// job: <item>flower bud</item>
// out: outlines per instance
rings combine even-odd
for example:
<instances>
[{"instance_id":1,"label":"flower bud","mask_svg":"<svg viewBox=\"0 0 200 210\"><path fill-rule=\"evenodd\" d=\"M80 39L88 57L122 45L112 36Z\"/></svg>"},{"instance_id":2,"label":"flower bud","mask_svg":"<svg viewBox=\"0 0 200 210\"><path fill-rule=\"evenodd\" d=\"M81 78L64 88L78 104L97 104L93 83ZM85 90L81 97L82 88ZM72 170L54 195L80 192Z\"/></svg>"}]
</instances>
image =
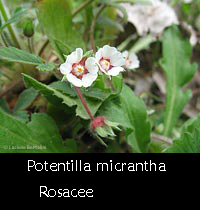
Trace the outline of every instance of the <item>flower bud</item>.
<instances>
[{"instance_id":1,"label":"flower bud","mask_svg":"<svg viewBox=\"0 0 200 210\"><path fill-rule=\"evenodd\" d=\"M98 117L96 118L92 121L92 122L90 126L92 131L93 132L100 136L100 137L105 138L114 137L115 135L113 131L113 129L122 130L117 126L120 124L113 122L109 121L104 117Z\"/></svg>"},{"instance_id":2,"label":"flower bud","mask_svg":"<svg viewBox=\"0 0 200 210\"><path fill-rule=\"evenodd\" d=\"M29 38L33 36L34 34L34 26L32 20L30 20L30 19L26 21L24 25L23 32L25 36Z\"/></svg>"}]
</instances>

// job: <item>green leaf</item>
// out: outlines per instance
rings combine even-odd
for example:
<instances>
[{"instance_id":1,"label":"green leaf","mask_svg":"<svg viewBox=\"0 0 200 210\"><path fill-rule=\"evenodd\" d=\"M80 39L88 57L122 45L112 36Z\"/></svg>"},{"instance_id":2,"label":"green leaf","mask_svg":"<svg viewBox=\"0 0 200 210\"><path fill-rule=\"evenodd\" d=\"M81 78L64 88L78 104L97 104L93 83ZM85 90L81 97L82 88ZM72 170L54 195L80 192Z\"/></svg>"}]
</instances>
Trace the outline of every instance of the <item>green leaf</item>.
<instances>
[{"instance_id":1,"label":"green leaf","mask_svg":"<svg viewBox=\"0 0 200 210\"><path fill-rule=\"evenodd\" d=\"M47 72L52 71L56 68L56 65L53 63L49 64L41 64L36 67L39 71Z\"/></svg>"},{"instance_id":2,"label":"green leaf","mask_svg":"<svg viewBox=\"0 0 200 210\"><path fill-rule=\"evenodd\" d=\"M103 89L105 90L98 88L93 87L91 88L87 89L89 90L81 89L83 94L85 94L83 95L90 98L97 99L103 101L108 98L111 94L111 91L107 89Z\"/></svg>"},{"instance_id":3,"label":"green leaf","mask_svg":"<svg viewBox=\"0 0 200 210\"><path fill-rule=\"evenodd\" d=\"M183 130L181 136L178 140L175 140L173 146L169 148L168 148L166 152L171 153L200 153L200 117L199 117L191 123L188 126L186 121L186 126Z\"/></svg>"},{"instance_id":4,"label":"green leaf","mask_svg":"<svg viewBox=\"0 0 200 210\"><path fill-rule=\"evenodd\" d=\"M25 152L30 153L45 152L43 153L56 152L65 152L65 149L62 143L62 140L59 133L57 128L54 122L48 115L44 114L36 114L32 115L32 121L28 125L15 119L11 116L7 114L0 109L0 152L19 153Z\"/></svg>"},{"instance_id":5,"label":"green leaf","mask_svg":"<svg viewBox=\"0 0 200 210\"><path fill-rule=\"evenodd\" d=\"M4 59L11 62L16 62L28 64L35 65L39 65L43 63L43 60L39 57L35 55L33 55L24 51L13 47L7 48L8 47L4 47L0 49L0 59Z\"/></svg>"},{"instance_id":6,"label":"green leaf","mask_svg":"<svg viewBox=\"0 0 200 210\"><path fill-rule=\"evenodd\" d=\"M41 92L52 104L59 105L64 104L71 107L72 106L76 105L76 101L71 97L62 93L61 91L56 90L53 88L51 88L51 87L39 82L30 76L23 74L23 78L26 86L28 89L28 87L32 87L37 90Z\"/></svg>"},{"instance_id":7,"label":"green leaf","mask_svg":"<svg viewBox=\"0 0 200 210\"><path fill-rule=\"evenodd\" d=\"M13 116L18 120L24 123L27 123L29 120L29 116L27 112L25 111L18 111L13 113L12 112L12 116Z\"/></svg>"},{"instance_id":8,"label":"green leaf","mask_svg":"<svg viewBox=\"0 0 200 210\"><path fill-rule=\"evenodd\" d=\"M8 104L7 101L6 101L2 98L0 98L0 106L2 109L3 110L8 113L10 113L10 109Z\"/></svg>"},{"instance_id":9,"label":"green leaf","mask_svg":"<svg viewBox=\"0 0 200 210\"><path fill-rule=\"evenodd\" d=\"M166 75L167 85L166 107L165 116L165 126L164 135L170 135L171 131L180 115L183 109L191 97L191 93L190 89L185 92L182 91L182 87L192 79L197 69L197 64L190 64L190 60L192 53L192 48L188 41L183 40L177 26L173 26L165 31L162 38L163 52L163 57L160 63Z\"/></svg>"},{"instance_id":10,"label":"green leaf","mask_svg":"<svg viewBox=\"0 0 200 210\"><path fill-rule=\"evenodd\" d=\"M103 3L107 5L115 8L121 11L123 15L123 21L126 22L128 21L128 15L126 9L121 5L117 3L110 1L106 0L102 0L102 4Z\"/></svg>"},{"instance_id":11,"label":"green leaf","mask_svg":"<svg viewBox=\"0 0 200 210\"><path fill-rule=\"evenodd\" d=\"M101 105L102 105L102 101L99 100L89 99L85 97L85 100L92 114L95 115ZM87 113L84 108L82 103L81 102L79 98L77 98L76 103L77 103L76 114L76 115L82 117L80 118L86 119L84 120L90 119Z\"/></svg>"},{"instance_id":12,"label":"green leaf","mask_svg":"<svg viewBox=\"0 0 200 210\"><path fill-rule=\"evenodd\" d=\"M2 32L4 28L5 28L9 25L13 23L16 23L17 22L27 13L28 9L21 9L15 13L14 14L11 18L0 27L0 34Z\"/></svg>"},{"instance_id":13,"label":"green leaf","mask_svg":"<svg viewBox=\"0 0 200 210\"><path fill-rule=\"evenodd\" d=\"M84 48L84 43L82 40L80 32L81 31L77 32L79 31L73 29L72 19L71 2L70 0L42 0L38 2L37 6L38 10L38 18L43 30L44 30L46 34L49 38L51 42L52 46L60 56L59 56L62 61L64 60L63 54L68 54L72 51L77 47Z\"/></svg>"},{"instance_id":14,"label":"green leaf","mask_svg":"<svg viewBox=\"0 0 200 210\"><path fill-rule=\"evenodd\" d=\"M34 101L38 94L38 91L33 88L31 88L24 90L20 95L18 101L17 101L13 111L15 112L24 110L25 109L30 106L33 101Z\"/></svg>"},{"instance_id":15,"label":"green leaf","mask_svg":"<svg viewBox=\"0 0 200 210\"><path fill-rule=\"evenodd\" d=\"M65 145L67 154L68 153L79 153L79 151L77 143L72 139L67 139Z\"/></svg>"},{"instance_id":16,"label":"green leaf","mask_svg":"<svg viewBox=\"0 0 200 210\"><path fill-rule=\"evenodd\" d=\"M103 27L116 30L122 32L124 32L124 28L123 28L122 24L119 23L107 17L101 17L98 19L98 23L103 25L101 26Z\"/></svg>"},{"instance_id":17,"label":"green leaf","mask_svg":"<svg viewBox=\"0 0 200 210\"><path fill-rule=\"evenodd\" d=\"M127 138L128 144L132 147L133 151L140 152L147 152L148 145L150 141L150 124L147 118L147 115L146 108L143 101L136 96L135 96L133 92L128 86L124 85L120 96L122 105L123 111L128 114L129 120L132 126L133 132L132 130L131 134L129 130L127 130Z\"/></svg>"},{"instance_id":18,"label":"green leaf","mask_svg":"<svg viewBox=\"0 0 200 210\"><path fill-rule=\"evenodd\" d=\"M49 85L51 87L62 92L63 93L69 95L73 97L76 97L77 96L76 91L72 88L68 82L64 82L59 81L55 82L54 82Z\"/></svg>"},{"instance_id":19,"label":"green leaf","mask_svg":"<svg viewBox=\"0 0 200 210\"><path fill-rule=\"evenodd\" d=\"M129 113L125 112L124 111L122 108L121 102L118 97L116 100L116 98L112 100L107 100L103 105L98 113L99 116L105 116L107 120L114 122L119 123L119 125L125 129L132 129L132 125L129 119L128 114Z\"/></svg>"},{"instance_id":20,"label":"green leaf","mask_svg":"<svg viewBox=\"0 0 200 210\"><path fill-rule=\"evenodd\" d=\"M128 86L124 85L121 93L118 97L111 100L108 100L103 104L98 113L98 115L103 116L104 116L109 120L117 123L125 130L128 144L129 144L134 152L147 152L148 145L150 141L150 124L147 119L146 107L145 106L142 100L135 96L133 92Z\"/></svg>"},{"instance_id":21,"label":"green leaf","mask_svg":"<svg viewBox=\"0 0 200 210\"><path fill-rule=\"evenodd\" d=\"M79 98L77 97L71 97L70 94L66 94L63 90L55 89L51 87L41 83L29 76L25 74L23 74L23 77L26 87L32 87L39 91L46 97L49 102L55 105L64 108L62 109L67 109L66 105L70 107L77 105L76 106L76 115L79 116L84 119L89 119L89 117L82 104ZM91 110L92 114L95 115L99 107L101 106L102 102L103 101L85 98L86 101L90 110Z\"/></svg>"}]
</instances>

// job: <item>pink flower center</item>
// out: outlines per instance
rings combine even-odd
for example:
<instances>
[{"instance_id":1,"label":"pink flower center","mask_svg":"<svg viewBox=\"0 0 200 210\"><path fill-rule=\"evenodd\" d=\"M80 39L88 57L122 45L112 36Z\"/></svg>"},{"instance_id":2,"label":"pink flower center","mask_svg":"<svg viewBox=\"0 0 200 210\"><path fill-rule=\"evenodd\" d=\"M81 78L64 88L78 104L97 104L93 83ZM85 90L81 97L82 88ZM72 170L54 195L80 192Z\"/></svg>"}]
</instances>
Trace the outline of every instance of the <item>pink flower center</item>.
<instances>
[{"instance_id":1,"label":"pink flower center","mask_svg":"<svg viewBox=\"0 0 200 210\"><path fill-rule=\"evenodd\" d=\"M72 65L72 69L70 73L71 73L79 79L82 80L83 76L89 73L85 65L86 58L83 58L79 63L75 63Z\"/></svg>"},{"instance_id":2,"label":"pink flower center","mask_svg":"<svg viewBox=\"0 0 200 210\"><path fill-rule=\"evenodd\" d=\"M111 59L106 59L102 57L99 62L100 65L103 70L107 72L108 71L111 69L112 69L113 66L111 65L110 60Z\"/></svg>"}]
</instances>

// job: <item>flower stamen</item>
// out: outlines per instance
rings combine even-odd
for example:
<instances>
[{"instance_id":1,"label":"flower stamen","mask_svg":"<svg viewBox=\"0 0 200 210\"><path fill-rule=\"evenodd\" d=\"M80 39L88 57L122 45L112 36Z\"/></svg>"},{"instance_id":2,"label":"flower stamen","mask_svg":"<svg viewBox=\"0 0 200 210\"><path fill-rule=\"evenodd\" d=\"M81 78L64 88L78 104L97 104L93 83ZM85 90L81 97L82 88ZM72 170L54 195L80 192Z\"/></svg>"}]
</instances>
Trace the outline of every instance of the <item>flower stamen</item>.
<instances>
[{"instance_id":1,"label":"flower stamen","mask_svg":"<svg viewBox=\"0 0 200 210\"><path fill-rule=\"evenodd\" d=\"M106 72L112 68L112 66L110 62L110 59L106 59L102 57L100 60L100 62L99 62L103 70L107 71Z\"/></svg>"}]
</instances>

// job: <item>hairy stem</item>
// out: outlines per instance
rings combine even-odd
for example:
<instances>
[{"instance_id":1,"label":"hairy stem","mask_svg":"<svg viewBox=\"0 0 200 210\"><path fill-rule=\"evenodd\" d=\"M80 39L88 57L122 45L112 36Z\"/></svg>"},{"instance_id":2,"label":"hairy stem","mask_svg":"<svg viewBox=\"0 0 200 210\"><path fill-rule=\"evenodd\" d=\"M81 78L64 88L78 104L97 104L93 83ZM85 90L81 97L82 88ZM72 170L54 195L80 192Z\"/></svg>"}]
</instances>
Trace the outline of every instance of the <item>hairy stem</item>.
<instances>
[{"instance_id":1,"label":"hairy stem","mask_svg":"<svg viewBox=\"0 0 200 210\"><path fill-rule=\"evenodd\" d=\"M91 49L92 49L94 53L96 53L96 49L95 42L94 34L96 23L97 20L100 15L106 7L106 5L102 5L99 9L95 16L94 17L93 21L91 25L90 32L90 41Z\"/></svg>"},{"instance_id":2,"label":"hairy stem","mask_svg":"<svg viewBox=\"0 0 200 210\"><path fill-rule=\"evenodd\" d=\"M89 116L92 121L95 119L88 106L84 98L83 97L83 96L79 88L77 87L75 87L75 90L78 96L79 96L82 103L85 109Z\"/></svg>"},{"instance_id":3,"label":"hairy stem","mask_svg":"<svg viewBox=\"0 0 200 210\"><path fill-rule=\"evenodd\" d=\"M17 48L21 49L20 45L16 36L14 30L11 25L7 25L9 26L7 27L11 37ZM9 18L8 19L8 15L5 8L6 6L3 0L0 0L0 10L3 18L5 22L7 22Z\"/></svg>"}]
</instances>

